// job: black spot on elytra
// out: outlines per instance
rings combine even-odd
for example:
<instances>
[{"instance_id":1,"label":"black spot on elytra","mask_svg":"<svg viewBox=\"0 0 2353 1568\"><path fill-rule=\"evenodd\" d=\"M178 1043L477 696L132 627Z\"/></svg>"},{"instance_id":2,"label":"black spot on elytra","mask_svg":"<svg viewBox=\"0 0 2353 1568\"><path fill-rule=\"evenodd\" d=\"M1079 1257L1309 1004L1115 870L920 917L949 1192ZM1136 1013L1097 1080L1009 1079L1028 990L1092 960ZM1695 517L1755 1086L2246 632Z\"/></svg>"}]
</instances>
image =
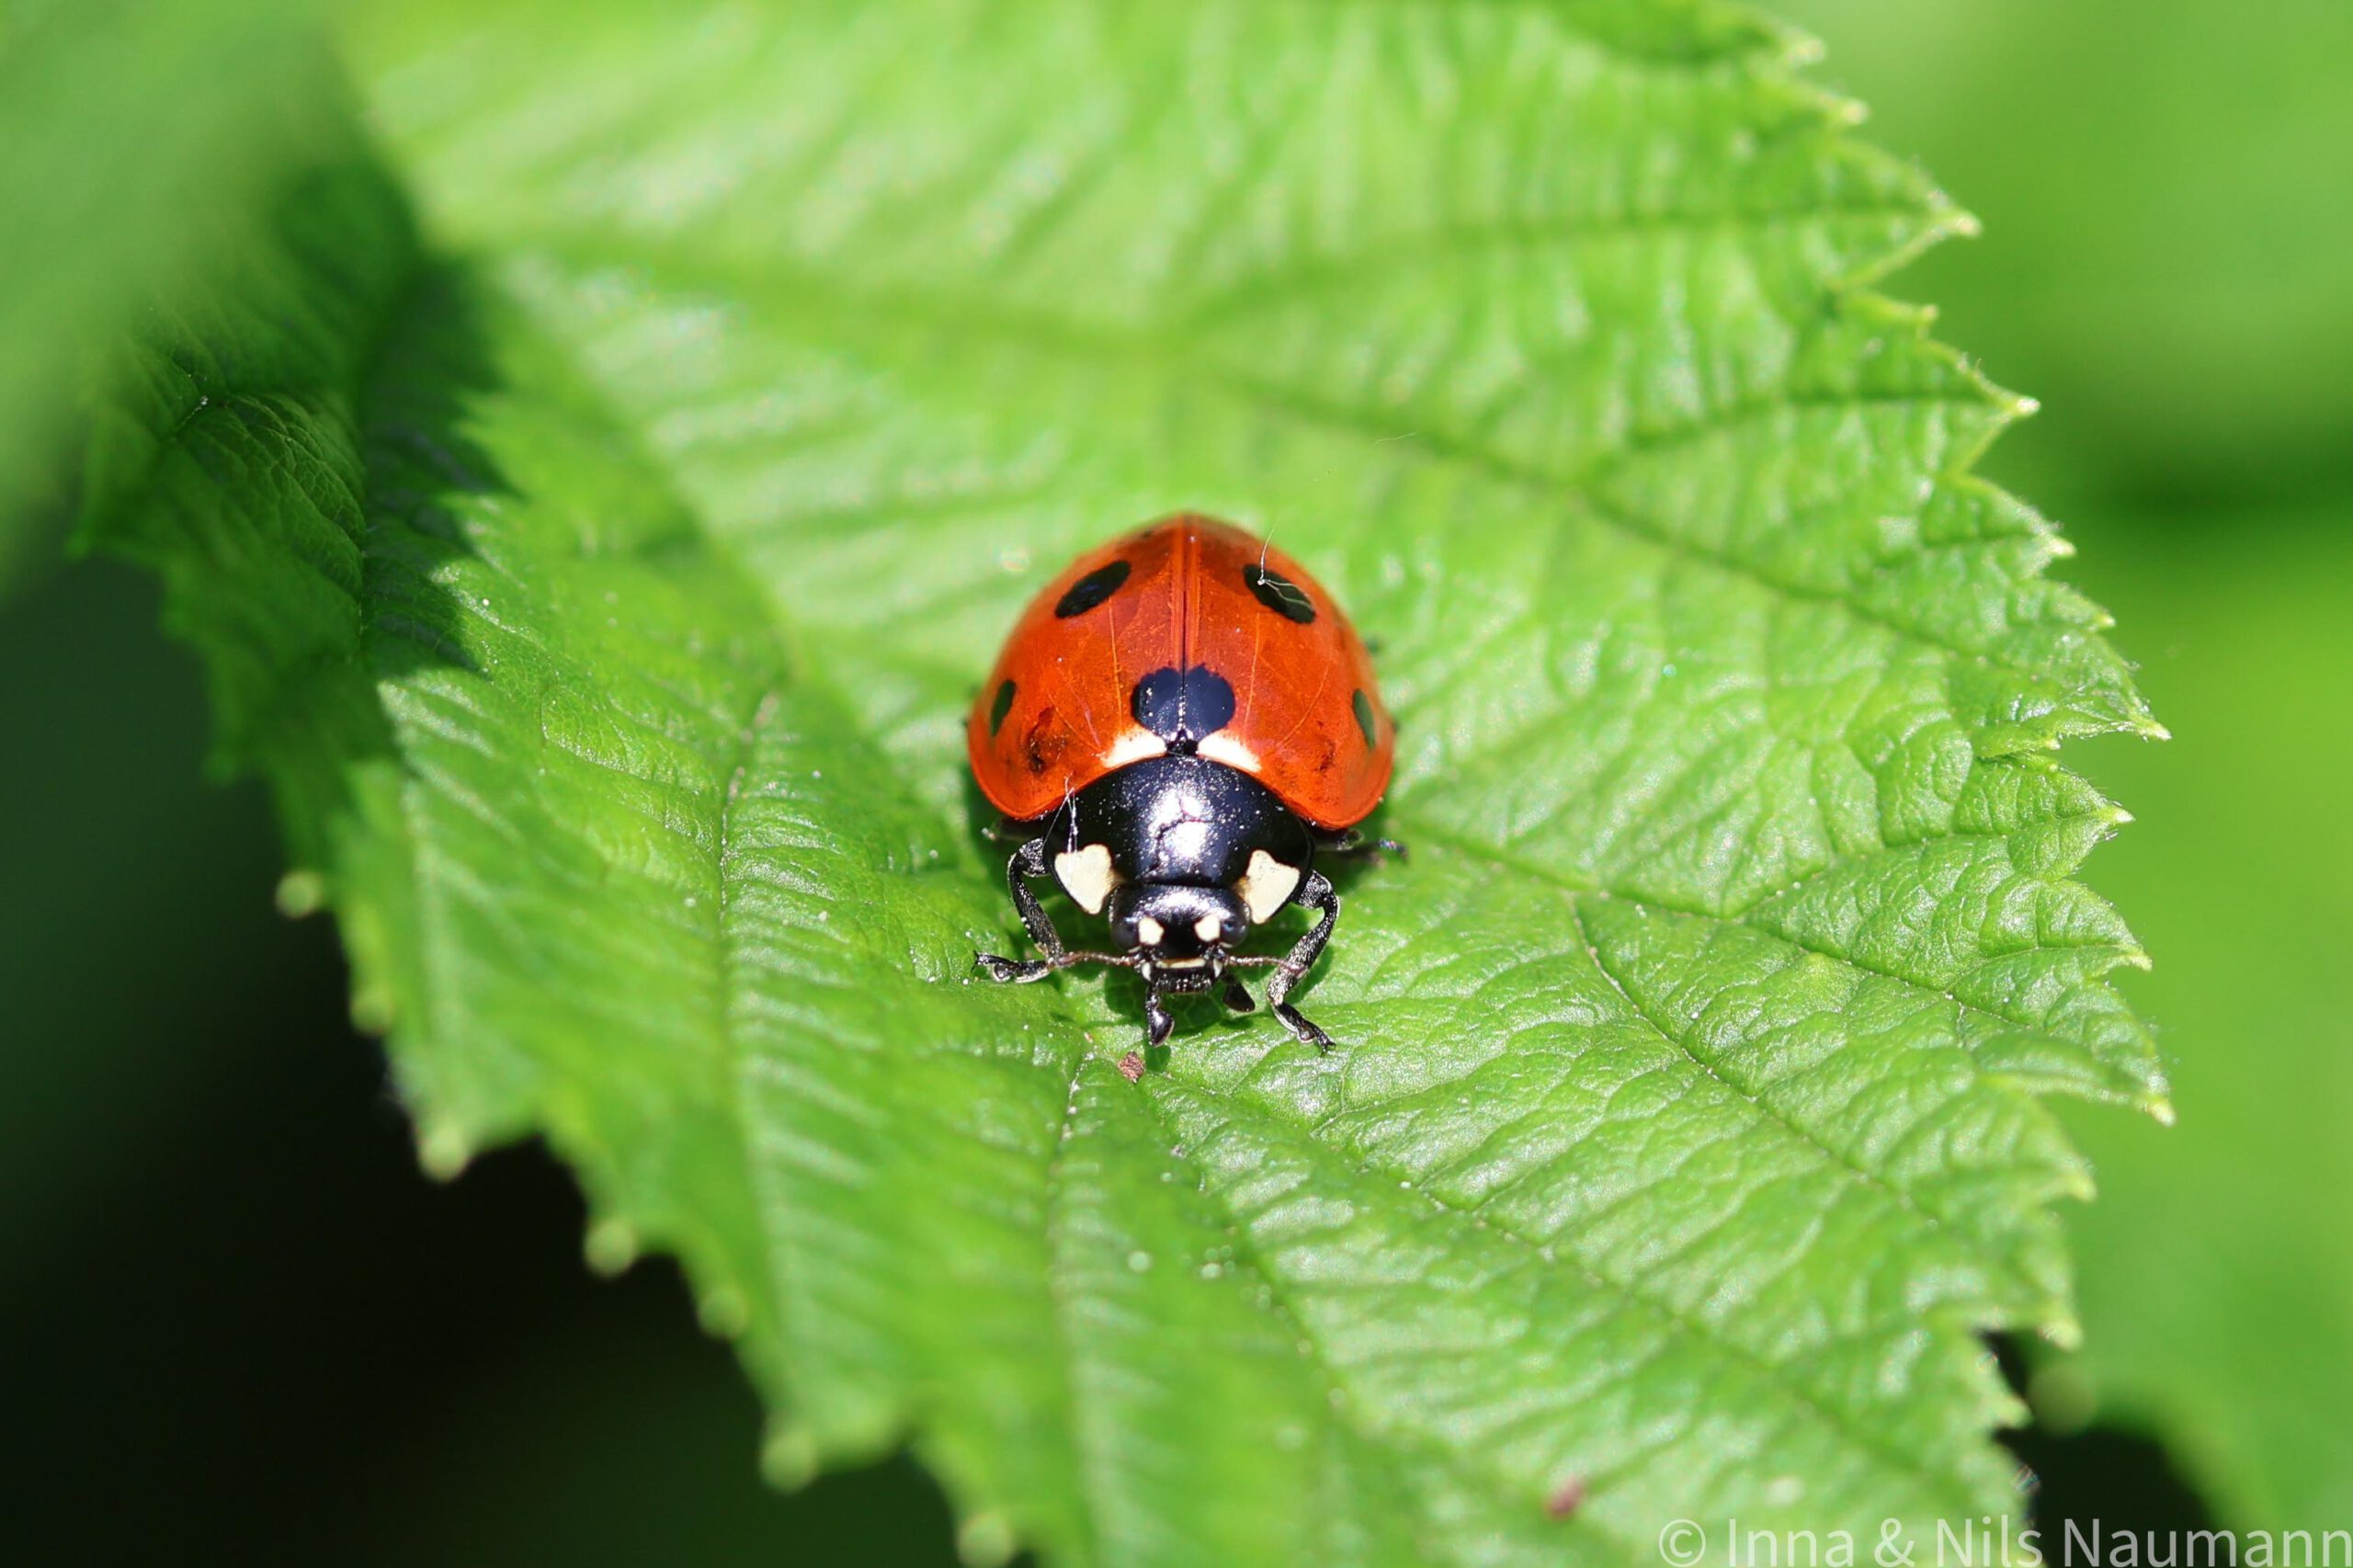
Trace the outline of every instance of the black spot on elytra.
<instances>
[{"instance_id":1,"label":"black spot on elytra","mask_svg":"<svg viewBox=\"0 0 2353 1568\"><path fill-rule=\"evenodd\" d=\"M997 735L1014 702L1017 691L1016 681L1007 677L1000 685L993 700L989 719L989 733L992 738Z\"/></svg>"},{"instance_id":2,"label":"black spot on elytra","mask_svg":"<svg viewBox=\"0 0 2353 1568\"><path fill-rule=\"evenodd\" d=\"M1368 693L1363 688L1357 688L1352 695L1351 705L1356 721L1369 748L1377 746L1377 711Z\"/></svg>"},{"instance_id":3,"label":"black spot on elytra","mask_svg":"<svg viewBox=\"0 0 2353 1568\"><path fill-rule=\"evenodd\" d=\"M1116 559L1078 579L1057 601L1054 613L1058 619L1072 619L1099 606L1122 585L1131 572L1131 562L1123 559Z\"/></svg>"},{"instance_id":4,"label":"black spot on elytra","mask_svg":"<svg viewBox=\"0 0 2353 1568\"><path fill-rule=\"evenodd\" d=\"M1202 739L1230 723L1236 710L1236 698L1231 684L1207 667L1197 666L1184 670L1165 667L1144 676L1134 687L1131 710L1138 722L1167 744L1172 753L1188 756Z\"/></svg>"},{"instance_id":5,"label":"black spot on elytra","mask_svg":"<svg viewBox=\"0 0 2353 1568\"><path fill-rule=\"evenodd\" d=\"M1312 599L1305 590L1281 574L1255 562L1245 566L1242 574L1245 584L1263 605L1296 623L1310 624L1316 620L1316 611Z\"/></svg>"}]
</instances>

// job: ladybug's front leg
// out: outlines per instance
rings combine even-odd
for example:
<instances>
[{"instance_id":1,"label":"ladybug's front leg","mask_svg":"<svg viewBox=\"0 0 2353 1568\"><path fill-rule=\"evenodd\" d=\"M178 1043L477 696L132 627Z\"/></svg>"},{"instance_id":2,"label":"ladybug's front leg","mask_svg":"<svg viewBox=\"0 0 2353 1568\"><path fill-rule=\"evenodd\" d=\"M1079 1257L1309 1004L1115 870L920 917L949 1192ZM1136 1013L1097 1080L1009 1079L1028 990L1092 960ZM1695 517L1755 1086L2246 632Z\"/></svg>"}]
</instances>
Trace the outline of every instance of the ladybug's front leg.
<instances>
[{"instance_id":1,"label":"ladybug's front leg","mask_svg":"<svg viewBox=\"0 0 2353 1568\"><path fill-rule=\"evenodd\" d=\"M1007 860L1006 880L1012 900L1027 931L1047 958L1043 961L1014 960L986 953L976 954L976 963L995 981L1025 983L1039 980L1067 963L1066 953L1054 925L1029 883L1048 877L1045 839L1037 836L1018 846Z\"/></svg>"},{"instance_id":2,"label":"ladybug's front leg","mask_svg":"<svg viewBox=\"0 0 2353 1568\"><path fill-rule=\"evenodd\" d=\"M1165 995L1158 987L1147 985L1145 1000L1148 1045L1155 1047L1165 1043L1173 1030L1174 1018Z\"/></svg>"},{"instance_id":3,"label":"ladybug's front leg","mask_svg":"<svg viewBox=\"0 0 2353 1568\"><path fill-rule=\"evenodd\" d=\"M1290 993L1320 956L1336 924L1340 903L1331 882L1320 873L1311 871L1290 901L1322 912L1320 920L1277 965L1267 986L1267 1001L1271 1011L1297 1039L1323 1051L1331 1049L1330 1038L1287 1003Z\"/></svg>"}]
</instances>

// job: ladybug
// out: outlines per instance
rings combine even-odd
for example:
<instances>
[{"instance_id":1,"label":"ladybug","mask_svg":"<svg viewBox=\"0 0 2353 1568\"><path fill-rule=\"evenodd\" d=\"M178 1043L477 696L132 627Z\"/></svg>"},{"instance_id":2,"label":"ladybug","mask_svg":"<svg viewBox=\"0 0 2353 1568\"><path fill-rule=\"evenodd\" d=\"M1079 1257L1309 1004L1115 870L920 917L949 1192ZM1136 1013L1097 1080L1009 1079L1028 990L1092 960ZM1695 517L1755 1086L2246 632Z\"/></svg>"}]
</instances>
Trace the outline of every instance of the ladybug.
<instances>
[{"instance_id":1,"label":"ladybug","mask_svg":"<svg viewBox=\"0 0 2353 1568\"><path fill-rule=\"evenodd\" d=\"M997 982L1029 983L1080 963L1131 968L1144 981L1148 1043L1161 1045L1174 1028L1168 995L1215 992L1235 1012L1255 1007L1234 970L1271 967L1267 1002L1293 1037L1324 1051L1332 1041L1287 1000L1331 937L1340 903L1315 856L1404 849L1356 831L1379 802L1392 771L1395 726L1379 699L1369 653L1335 600L1289 557L1233 524L1179 514L1082 555L1038 595L1019 619L968 716L968 751L976 783L1019 844L1006 865L1010 897L1042 959L976 955L977 966ZM1033 886L1051 878L1086 915L1106 919L1116 952L1066 949ZM1318 920L1283 957L1238 954L1250 931L1294 903L1317 912Z\"/></svg>"}]
</instances>

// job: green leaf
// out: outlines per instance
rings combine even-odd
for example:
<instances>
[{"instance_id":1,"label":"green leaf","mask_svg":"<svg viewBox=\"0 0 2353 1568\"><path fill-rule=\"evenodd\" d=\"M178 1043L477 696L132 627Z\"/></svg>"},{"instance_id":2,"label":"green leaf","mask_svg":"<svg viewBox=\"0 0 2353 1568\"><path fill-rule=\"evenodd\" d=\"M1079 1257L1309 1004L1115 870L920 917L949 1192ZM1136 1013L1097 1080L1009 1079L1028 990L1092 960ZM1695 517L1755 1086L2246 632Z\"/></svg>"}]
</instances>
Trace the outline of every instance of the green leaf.
<instances>
[{"instance_id":1,"label":"green leaf","mask_svg":"<svg viewBox=\"0 0 2353 1568\"><path fill-rule=\"evenodd\" d=\"M2139 949L2072 872L2120 815L2047 756L2065 735L2154 728L2089 605L2040 575L2060 547L2043 520L1966 472L2015 407L1861 284L1961 220L1916 174L1847 140L1846 108L1793 81L1788 40L1736 12L1653 5L814 5L785 13L500 6L363 13L350 48L431 245L364 157L335 164L289 210L285 260L155 360L152 460L99 493L91 528L166 573L175 620L209 653L228 746L278 782L301 870L288 899L334 904L434 1167L536 1130L573 1162L594 1203L593 1262L674 1249L776 1411L767 1463L782 1480L909 1439L948 1483L976 1558L1036 1541L1063 1562L1637 1561L1670 1517L1862 1531L2015 1505L1990 1426L2014 1413L1973 1335L1997 1324L2073 1333L2052 1199L2088 1186L2038 1092L2163 1104L2150 1042L2105 980ZM1118 982L975 985L970 955L1016 931L960 756L962 704L1019 602L1075 547L1180 506L1271 529L1376 636L1404 743L1385 824L1416 854L1351 881L1339 941L1303 997L1342 1046L1320 1059L1266 1020L1191 1019L1162 1071L1123 1081L1140 1008Z\"/></svg>"},{"instance_id":2,"label":"green leaf","mask_svg":"<svg viewBox=\"0 0 2353 1568\"><path fill-rule=\"evenodd\" d=\"M0 9L0 596L33 560L53 517L70 511L68 473L92 381L103 377L107 347L120 340L142 308L188 304L219 284L219 274L255 238L246 226L279 168L274 149L327 134L346 108L318 68L319 40L299 23L312 8L299 0L222 0L200 7L97 0L38 0ZM255 80L274 82L274 92L253 92Z\"/></svg>"}]
</instances>

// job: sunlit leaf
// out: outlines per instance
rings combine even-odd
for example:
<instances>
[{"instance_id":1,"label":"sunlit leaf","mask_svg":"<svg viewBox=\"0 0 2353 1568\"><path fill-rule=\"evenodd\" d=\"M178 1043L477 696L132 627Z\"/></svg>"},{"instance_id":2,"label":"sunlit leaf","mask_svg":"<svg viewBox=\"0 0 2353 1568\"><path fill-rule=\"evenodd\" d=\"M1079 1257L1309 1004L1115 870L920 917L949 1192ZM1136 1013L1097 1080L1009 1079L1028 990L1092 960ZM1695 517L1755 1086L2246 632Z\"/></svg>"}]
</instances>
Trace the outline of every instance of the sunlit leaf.
<instances>
[{"instance_id":1,"label":"sunlit leaf","mask_svg":"<svg viewBox=\"0 0 2353 1568\"><path fill-rule=\"evenodd\" d=\"M779 1478L910 1440L949 1483L976 1557L1034 1541L1062 1562L1646 1561L1667 1518L1860 1529L2011 1507L2011 1469L1987 1434L2012 1409L1974 1335L1991 1324L2073 1333L2052 1199L2087 1187L2038 1092L2162 1104L2150 1043L2105 979L2139 949L2072 873L2120 814L2049 758L2067 735L2154 728L2089 605L2040 574L2060 547L2038 516L1967 472L2014 408L1863 284L1961 220L1916 173L1849 141L1845 110L1791 78L1787 40L1738 13L1649 4L1256 4L391 9L356 22L352 50L391 168L342 161L287 206L283 261L160 345L142 465L100 470L92 529L165 572L175 619L209 654L229 747L278 781L301 868L288 898L336 908L433 1165L536 1130L572 1160L596 1205L592 1260L675 1249L771 1403ZM1015 930L961 761L960 712L1017 605L1074 548L1177 506L1233 516L1312 565L1375 639L1404 740L1384 824L1415 856L1350 880L1340 939L1302 998L1341 1047L1320 1059L1267 1021L1192 1017L1163 1070L1123 1080L1140 1009L1117 979L1007 990L972 982L971 953Z\"/></svg>"}]
</instances>

